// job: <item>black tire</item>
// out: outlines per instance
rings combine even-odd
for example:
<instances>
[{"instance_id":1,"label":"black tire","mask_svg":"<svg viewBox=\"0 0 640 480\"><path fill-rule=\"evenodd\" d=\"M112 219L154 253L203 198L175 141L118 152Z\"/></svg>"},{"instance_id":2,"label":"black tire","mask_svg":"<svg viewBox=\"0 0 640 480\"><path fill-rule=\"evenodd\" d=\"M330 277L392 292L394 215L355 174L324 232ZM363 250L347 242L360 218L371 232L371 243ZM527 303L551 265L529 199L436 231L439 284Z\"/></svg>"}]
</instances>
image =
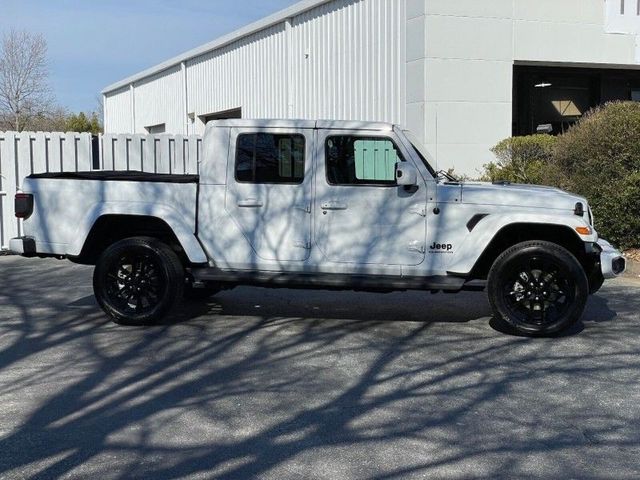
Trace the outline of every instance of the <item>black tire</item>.
<instances>
[{"instance_id":1,"label":"black tire","mask_svg":"<svg viewBox=\"0 0 640 480\"><path fill-rule=\"evenodd\" d=\"M155 323L169 313L182 297L183 293L185 275L183 266L174 251L157 239L148 237L132 237L113 244L101 255L94 270L93 283L95 296L102 309L117 323L125 325L147 325Z\"/></svg>"},{"instance_id":2,"label":"black tire","mask_svg":"<svg viewBox=\"0 0 640 480\"><path fill-rule=\"evenodd\" d=\"M550 335L569 328L579 320L584 310L589 293L589 285L584 269L572 253L559 245L544 241L528 241L516 245L503 252L495 261L489 273L487 287L489 300L496 319L503 322L520 334L531 336Z\"/></svg>"},{"instance_id":3,"label":"black tire","mask_svg":"<svg viewBox=\"0 0 640 480\"><path fill-rule=\"evenodd\" d=\"M183 295L184 299L189 300L205 300L216 294L222 290L220 286L216 284L212 283L208 283L198 288L194 287L193 282L187 282L184 286L184 291Z\"/></svg>"}]
</instances>

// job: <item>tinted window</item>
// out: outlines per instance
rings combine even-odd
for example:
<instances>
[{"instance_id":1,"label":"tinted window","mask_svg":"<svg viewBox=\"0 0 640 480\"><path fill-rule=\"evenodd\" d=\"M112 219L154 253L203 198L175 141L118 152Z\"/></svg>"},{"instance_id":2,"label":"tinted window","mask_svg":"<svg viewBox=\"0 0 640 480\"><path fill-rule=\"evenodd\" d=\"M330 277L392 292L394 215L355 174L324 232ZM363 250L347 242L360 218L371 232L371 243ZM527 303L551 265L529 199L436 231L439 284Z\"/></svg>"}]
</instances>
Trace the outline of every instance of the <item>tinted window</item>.
<instances>
[{"instance_id":1,"label":"tinted window","mask_svg":"<svg viewBox=\"0 0 640 480\"><path fill-rule=\"evenodd\" d=\"M389 139L373 137L335 136L327 139L326 144L326 157L327 179L330 184L339 185L395 185L395 164L404 160L393 142Z\"/></svg>"},{"instance_id":2,"label":"tinted window","mask_svg":"<svg viewBox=\"0 0 640 480\"><path fill-rule=\"evenodd\" d=\"M235 177L238 182L263 183L302 183L304 175L304 160L305 140L303 135L257 133L253 134L243 134L238 137L236 152Z\"/></svg>"}]
</instances>

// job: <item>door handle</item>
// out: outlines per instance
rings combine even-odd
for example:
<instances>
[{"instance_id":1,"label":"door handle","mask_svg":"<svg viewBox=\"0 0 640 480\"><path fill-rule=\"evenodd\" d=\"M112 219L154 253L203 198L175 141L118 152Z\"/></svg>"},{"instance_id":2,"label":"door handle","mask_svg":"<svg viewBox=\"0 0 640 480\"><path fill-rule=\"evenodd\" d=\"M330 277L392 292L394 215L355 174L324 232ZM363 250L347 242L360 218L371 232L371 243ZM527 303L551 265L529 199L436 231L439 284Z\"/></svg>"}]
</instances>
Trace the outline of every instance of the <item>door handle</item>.
<instances>
[{"instance_id":1,"label":"door handle","mask_svg":"<svg viewBox=\"0 0 640 480\"><path fill-rule=\"evenodd\" d=\"M347 204L336 201L328 201L321 204L321 209L326 210L345 210L348 208Z\"/></svg>"},{"instance_id":2,"label":"door handle","mask_svg":"<svg viewBox=\"0 0 640 480\"><path fill-rule=\"evenodd\" d=\"M251 208L258 208L263 206L263 203L257 199L253 198L249 198L247 199L239 200L237 203L238 207Z\"/></svg>"}]
</instances>

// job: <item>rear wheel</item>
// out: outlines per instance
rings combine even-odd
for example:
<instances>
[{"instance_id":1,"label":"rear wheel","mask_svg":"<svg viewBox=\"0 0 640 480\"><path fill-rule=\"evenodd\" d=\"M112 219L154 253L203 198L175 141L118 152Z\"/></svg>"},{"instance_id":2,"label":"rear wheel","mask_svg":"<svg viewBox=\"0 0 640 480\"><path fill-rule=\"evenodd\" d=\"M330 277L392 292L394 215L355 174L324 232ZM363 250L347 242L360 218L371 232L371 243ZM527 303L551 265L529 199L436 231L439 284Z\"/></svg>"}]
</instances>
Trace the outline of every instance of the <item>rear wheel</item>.
<instances>
[{"instance_id":1,"label":"rear wheel","mask_svg":"<svg viewBox=\"0 0 640 480\"><path fill-rule=\"evenodd\" d=\"M147 237L134 237L114 243L101 255L95 268L93 280L95 296L100 306L116 323L135 325L151 324L159 320L171 310L182 296L184 284L184 269L176 254L168 246L156 239Z\"/></svg>"},{"instance_id":2,"label":"rear wheel","mask_svg":"<svg viewBox=\"0 0 640 480\"><path fill-rule=\"evenodd\" d=\"M551 334L564 330L578 321L584 310L589 292L588 282L584 270L576 258L568 250L554 243L542 241L531 241L515 245L498 257L491 269L488 280L488 293L490 302L496 317L520 333L533 336Z\"/></svg>"}]
</instances>

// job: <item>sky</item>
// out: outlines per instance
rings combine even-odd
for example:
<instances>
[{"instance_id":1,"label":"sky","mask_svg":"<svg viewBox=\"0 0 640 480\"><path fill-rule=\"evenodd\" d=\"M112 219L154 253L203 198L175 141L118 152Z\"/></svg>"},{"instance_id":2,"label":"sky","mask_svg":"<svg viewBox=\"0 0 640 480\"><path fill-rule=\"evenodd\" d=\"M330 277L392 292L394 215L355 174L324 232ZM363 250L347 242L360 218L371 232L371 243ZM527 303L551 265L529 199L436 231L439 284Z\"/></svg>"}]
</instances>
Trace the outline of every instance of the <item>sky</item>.
<instances>
[{"instance_id":1,"label":"sky","mask_svg":"<svg viewBox=\"0 0 640 480\"><path fill-rule=\"evenodd\" d=\"M297 0L57 0L0 0L0 35L13 28L42 34L48 45L48 63L51 86L58 104L73 112L97 110L100 91L106 86L207 42L294 4Z\"/></svg>"}]
</instances>

